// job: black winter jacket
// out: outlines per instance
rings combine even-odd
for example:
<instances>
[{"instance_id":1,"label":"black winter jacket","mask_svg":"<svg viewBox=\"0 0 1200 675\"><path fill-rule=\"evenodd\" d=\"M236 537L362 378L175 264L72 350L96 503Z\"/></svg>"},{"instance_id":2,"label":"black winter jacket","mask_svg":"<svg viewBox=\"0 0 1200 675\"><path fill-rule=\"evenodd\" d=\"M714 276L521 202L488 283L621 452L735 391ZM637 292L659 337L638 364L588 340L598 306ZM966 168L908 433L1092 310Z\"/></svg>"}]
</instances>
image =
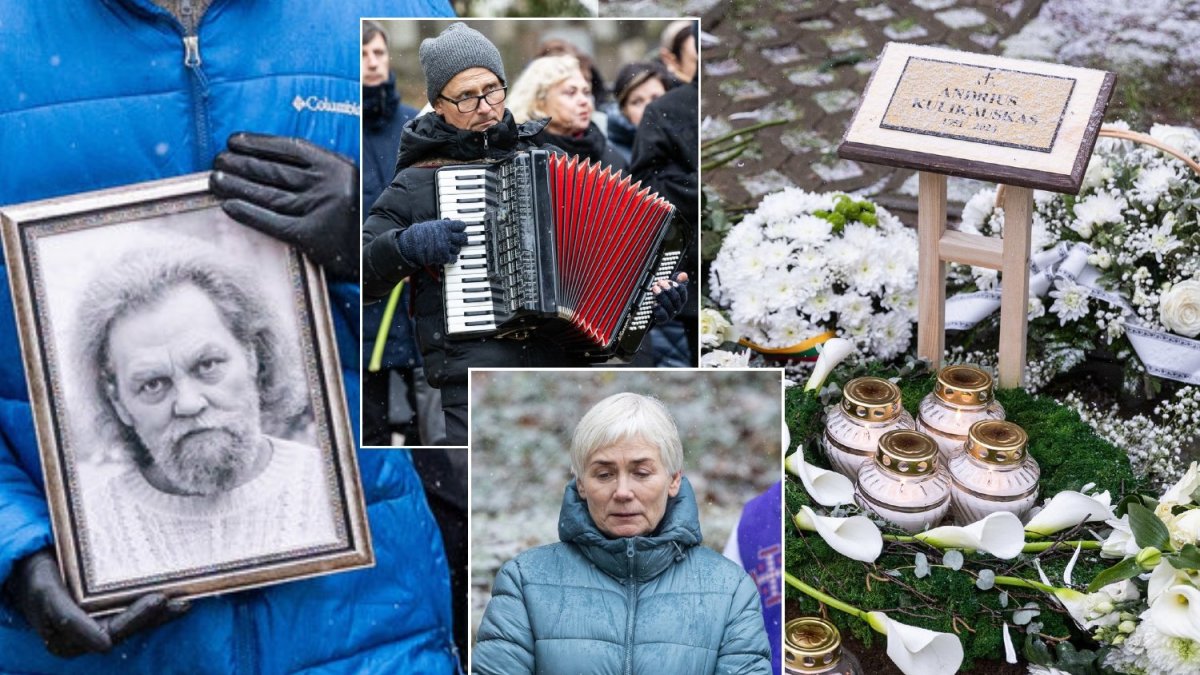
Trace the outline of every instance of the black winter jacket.
<instances>
[{"instance_id":1,"label":"black winter jacket","mask_svg":"<svg viewBox=\"0 0 1200 675\"><path fill-rule=\"evenodd\" d=\"M450 339L446 338L441 267L417 267L408 262L399 251L397 235L413 224L438 219L434 178L435 169L448 165L496 162L518 151L538 146L533 138L545 125L545 121L533 121L517 126L507 110L502 122L481 133L454 128L432 112L408 122L402 136L396 176L372 208L363 230L363 291L366 301L383 299L402 278L409 277L419 345L430 384L442 389L443 406L466 403L466 384L468 367L566 367L586 365L586 361L565 352L557 345L534 334L523 340L494 338Z\"/></svg>"},{"instance_id":2,"label":"black winter jacket","mask_svg":"<svg viewBox=\"0 0 1200 675\"><path fill-rule=\"evenodd\" d=\"M579 137L554 134L545 129L533 140L541 145L548 144L560 148L569 155L574 155L610 166L615 170L626 170L628 163L618 150L612 146L596 124L592 122L585 133Z\"/></svg>"}]
</instances>

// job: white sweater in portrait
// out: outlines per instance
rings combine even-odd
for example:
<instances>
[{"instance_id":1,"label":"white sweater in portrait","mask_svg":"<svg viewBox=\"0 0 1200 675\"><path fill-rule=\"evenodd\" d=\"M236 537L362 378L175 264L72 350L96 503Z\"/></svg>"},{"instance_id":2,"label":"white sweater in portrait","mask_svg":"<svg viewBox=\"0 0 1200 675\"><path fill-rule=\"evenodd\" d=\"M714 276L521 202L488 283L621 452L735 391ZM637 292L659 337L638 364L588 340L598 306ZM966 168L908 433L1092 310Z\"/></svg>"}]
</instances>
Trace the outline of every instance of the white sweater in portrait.
<instances>
[{"instance_id":1,"label":"white sweater in portrait","mask_svg":"<svg viewBox=\"0 0 1200 675\"><path fill-rule=\"evenodd\" d=\"M292 553L336 544L346 536L334 525L338 512L331 498L332 490L321 452L316 448L272 437L273 455L266 469L250 482L213 496L184 496L165 493L150 485L135 466L112 478L86 498L84 518L91 551L83 557L90 562L94 587L136 580L144 582L163 574L176 575L185 571L212 572L219 566L241 563L266 556Z\"/></svg>"}]
</instances>

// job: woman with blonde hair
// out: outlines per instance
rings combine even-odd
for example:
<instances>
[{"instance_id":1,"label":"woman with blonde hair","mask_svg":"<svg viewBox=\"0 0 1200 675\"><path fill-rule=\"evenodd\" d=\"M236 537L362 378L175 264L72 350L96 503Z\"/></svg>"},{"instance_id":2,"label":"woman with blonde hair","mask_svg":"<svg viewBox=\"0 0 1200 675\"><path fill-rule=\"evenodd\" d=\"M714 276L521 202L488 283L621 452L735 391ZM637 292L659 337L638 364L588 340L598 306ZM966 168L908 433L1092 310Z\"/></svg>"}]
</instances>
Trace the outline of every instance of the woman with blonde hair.
<instances>
[{"instance_id":1,"label":"woman with blonde hair","mask_svg":"<svg viewBox=\"0 0 1200 675\"><path fill-rule=\"evenodd\" d=\"M512 86L508 95L508 106L518 124L549 117L549 123L536 139L538 143L554 145L571 154L620 169L626 169L626 162L611 145L592 119L595 111L591 85L585 77L576 57L562 55L542 57L531 61Z\"/></svg>"}]
</instances>

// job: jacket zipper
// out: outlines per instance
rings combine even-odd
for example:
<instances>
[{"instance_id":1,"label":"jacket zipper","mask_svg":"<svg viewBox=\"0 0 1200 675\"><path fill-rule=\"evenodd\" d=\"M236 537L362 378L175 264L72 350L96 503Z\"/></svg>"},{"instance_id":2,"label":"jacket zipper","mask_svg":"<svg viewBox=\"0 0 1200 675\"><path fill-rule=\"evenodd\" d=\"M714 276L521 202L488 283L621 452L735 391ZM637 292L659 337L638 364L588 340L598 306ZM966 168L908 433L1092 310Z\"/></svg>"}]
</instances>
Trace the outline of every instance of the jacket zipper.
<instances>
[{"instance_id":1,"label":"jacket zipper","mask_svg":"<svg viewBox=\"0 0 1200 675\"><path fill-rule=\"evenodd\" d=\"M183 29L184 64L189 71L191 85L193 124L196 138L195 143L198 164L202 166L210 165L212 158L212 152L210 140L210 125L207 102L209 85L206 75L203 71L198 32L198 21L194 15L194 9L190 0L181 0L180 11L185 21L179 25Z\"/></svg>"},{"instance_id":2,"label":"jacket zipper","mask_svg":"<svg viewBox=\"0 0 1200 675\"><path fill-rule=\"evenodd\" d=\"M633 675L632 662L633 636L637 604L637 586L635 573L635 550L634 539L630 538L627 542L626 554L628 559L629 575L626 580L628 599L627 628L626 626L625 666L624 671L625 675Z\"/></svg>"}]
</instances>

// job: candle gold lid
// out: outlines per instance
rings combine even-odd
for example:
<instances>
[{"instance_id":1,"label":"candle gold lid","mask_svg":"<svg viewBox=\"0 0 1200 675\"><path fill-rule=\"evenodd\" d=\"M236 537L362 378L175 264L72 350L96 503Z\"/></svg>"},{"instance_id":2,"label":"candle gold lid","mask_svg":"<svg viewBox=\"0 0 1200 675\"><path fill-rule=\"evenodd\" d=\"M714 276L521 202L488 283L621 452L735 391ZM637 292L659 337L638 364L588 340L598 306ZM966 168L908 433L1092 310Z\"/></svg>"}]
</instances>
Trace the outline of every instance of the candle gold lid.
<instances>
[{"instance_id":1,"label":"candle gold lid","mask_svg":"<svg viewBox=\"0 0 1200 675\"><path fill-rule=\"evenodd\" d=\"M788 621L785 626L785 665L789 670L804 673L814 673L823 671L841 659L841 638L838 629L827 620L817 617L806 617Z\"/></svg>"},{"instance_id":2,"label":"candle gold lid","mask_svg":"<svg viewBox=\"0 0 1200 675\"><path fill-rule=\"evenodd\" d=\"M880 437L876 457L877 463L886 470L903 475L918 476L930 474L936 470L936 460L939 451L936 442L926 434L915 430L901 429L887 432Z\"/></svg>"},{"instance_id":3,"label":"candle gold lid","mask_svg":"<svg viewBox=\"0 0 1200 675\"><path fill-rule=\"evenodd\" d=\"M843 388L842 409L850 417L875 422L883 422L894 418L901 413L901 394L899 388L893 383L885 379L874 377L861 377L852 380Z\"/></svg>"},{"instance_id":4,"label":"candle gold lid","mask_svg":"<svg viewBox=\"0 0 1200 675\"><path fill-rule=\"evenodd\" d=\"M938 373L935 394L939 399L951 404L970 406L983 406L993 399L993 381L991 375L977 367L969 365L955 365L942 368Z\"/></svg>"},{"instance_id":5,"label":"candle gold lid","mask_svg":"<svg viewBox=\"0 0 1200 675\"><path fill-rule=\"evenodd\" d=\"M1017 464L1026 459L1028 439L1027 433L1017 424L1003 420L986 420L977 422L970 427L966 444L966 451L978 459L991 464Z\"/></svg>"}]
</instances>

